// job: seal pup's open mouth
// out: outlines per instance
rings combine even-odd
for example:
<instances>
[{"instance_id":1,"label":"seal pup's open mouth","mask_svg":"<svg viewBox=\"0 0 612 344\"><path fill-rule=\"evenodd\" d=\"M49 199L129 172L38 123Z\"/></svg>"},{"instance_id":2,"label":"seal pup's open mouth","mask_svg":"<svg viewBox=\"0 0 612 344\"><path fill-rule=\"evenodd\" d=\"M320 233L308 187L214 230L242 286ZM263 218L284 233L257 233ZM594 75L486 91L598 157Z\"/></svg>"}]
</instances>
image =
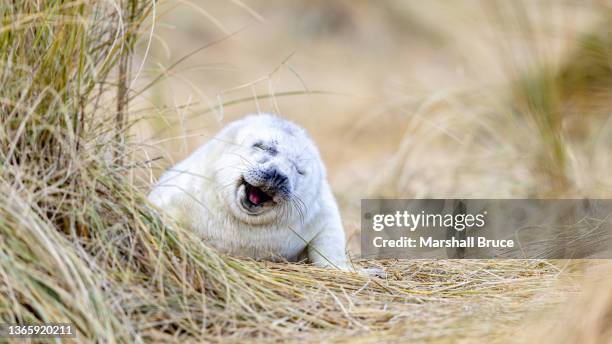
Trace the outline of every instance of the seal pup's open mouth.
<instances>
[{"instance_id":1,"label":"seal pup's open mouth","mask_svg":"<svg viewBox=\"0 0 612 344\"><path fill-rule=\"evenodd\" d=\"M251 204L257 206L262 204L268 201L272 200L272 197L266 193L260 188L252 185L244 181L245 185L245 188L247 199Z\"/></svg>"},{"instance_id":2,"label":"seal pup's open mouth","mask_svg":"<svg viewBox=\"0 0 612 344\"><path fill-rule=\"evenodd\" d=\"M260 213L266 205L271 205L275 203L272 196L260 188L248 183L244 180L241 181L241 187L244 191L243 197L241 197L241 204L244 208L249 214L256 215Z\"/></svg>"}]
</instances>

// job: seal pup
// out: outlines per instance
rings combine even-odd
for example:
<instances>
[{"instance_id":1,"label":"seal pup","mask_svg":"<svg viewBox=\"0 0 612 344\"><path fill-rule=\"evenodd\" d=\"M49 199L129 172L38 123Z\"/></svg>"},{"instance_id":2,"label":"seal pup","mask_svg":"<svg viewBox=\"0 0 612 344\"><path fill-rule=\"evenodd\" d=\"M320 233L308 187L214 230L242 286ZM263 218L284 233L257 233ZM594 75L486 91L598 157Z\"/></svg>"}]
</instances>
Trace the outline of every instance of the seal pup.
<instances>
[{"instance_id":1,"label":"seal pup","mask_svg":"<svg viewBox=\"0 0 612 344\"><path fill-rule=\"evenodd\" d=\"M164 173L149 194L149 200L175 219L191 228L216 249L229 255L247 257L259 260L281 260L296 261L307 255L310 262L322 267L335 267L345 270L352 270L345 253L345 236L337 204L327 181L325 168L317 148L304 129L294 123L270 114L248 116L227 125L212 139L200 147L187 158Z\"/></svg>"}]
</instances>

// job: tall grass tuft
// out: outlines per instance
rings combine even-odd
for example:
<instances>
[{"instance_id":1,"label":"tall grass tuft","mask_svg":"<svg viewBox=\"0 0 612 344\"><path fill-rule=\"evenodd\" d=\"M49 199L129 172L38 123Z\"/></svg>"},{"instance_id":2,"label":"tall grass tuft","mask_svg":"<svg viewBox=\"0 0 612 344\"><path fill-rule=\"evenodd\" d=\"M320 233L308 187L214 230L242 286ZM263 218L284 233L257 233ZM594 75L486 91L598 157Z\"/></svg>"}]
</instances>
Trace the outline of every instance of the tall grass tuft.
<instances>
[{"instance_id":1,"label":"tall grass tuft","mask_svg":"<svg viewBox=\"0 0 612 344\"><path fill-rule=\"evenodd\" d=\"M569 186L569 180L567 174L567 150L562 125L563 121L562 108L559 85L555 73L550 71L547 67L541 67L536 71L531 71L521 78L512 86L513 104L513 109L518 117L523 117L518 120L533 124L536 134L533 141L537 142L536 163L538 172L546 177L546 187L538 192L551 195L551 193L562 194Z\"/></svg>"},{"instance_id":2,"label":"tall grass tuft","mask_svg":"<svg viewBox=\"0 0 612 344\"><path fill-rule=\"evenodd\" d=\"M612 35L612 16L609 9L603 8L604 13L601 17L600 22L589 31L578 36L570 51L559 66L553 66L550 62L534 60L532 68L517 73L518 77L511 88L513 109L515 113L533 124L536 130L539 149L537 163L538 169L546 178L546 187L539 192L549 195L562 195L576 188L570 171L568 147L572 141L585 142L593 135L593 128L588 128L593 122L593 117L603 114L607 117L612 94L610 90L612 83Z\"/></svg>"},{"instance_id":3,"label":"tall grass tuft","mask_svg":"<svg viewBox=\"0 0 612 344\"><path fill-rule=\"evenodd\" d=\"M0 7L0 78L3 86L0 92L0 217L1 253L0 268L3 284L0 300L3 322L35 323L45 321L74 323L80 335L89 338L100 338L112 342L129 337L121 317L102 295L109 282L108 272L100 260L93 255L92 244L107 228L120 226L127 221L107 207L116 207L107 195L121 196L114 187L122 183L124 167L118 158L123 150L122 141L115 138L125 136L125 94L128 82L126 66L139 28L151 10L151 3L146 1L111 2L105 1L24 1L1 2Z\"/></svg>"}]
</instances>

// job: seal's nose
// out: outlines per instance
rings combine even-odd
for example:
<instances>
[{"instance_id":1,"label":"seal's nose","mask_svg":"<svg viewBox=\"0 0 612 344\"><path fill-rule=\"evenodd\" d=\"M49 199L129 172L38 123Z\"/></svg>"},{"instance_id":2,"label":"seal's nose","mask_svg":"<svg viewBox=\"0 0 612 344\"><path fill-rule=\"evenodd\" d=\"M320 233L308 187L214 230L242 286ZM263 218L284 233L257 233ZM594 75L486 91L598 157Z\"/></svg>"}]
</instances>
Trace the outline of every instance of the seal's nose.
<instances>
[{"instance_id":1,"label":"seal's nose","mask_svg":"<svg viewBox=\"0 0 612 344\"><path fill-rule=\"evenodd\" d=\"M283 173L276 168L270 168L265 170L263 174L263 178L265 181L270 191L286 190L288 187L288 177Z\"/></svg>"}]
</instances>

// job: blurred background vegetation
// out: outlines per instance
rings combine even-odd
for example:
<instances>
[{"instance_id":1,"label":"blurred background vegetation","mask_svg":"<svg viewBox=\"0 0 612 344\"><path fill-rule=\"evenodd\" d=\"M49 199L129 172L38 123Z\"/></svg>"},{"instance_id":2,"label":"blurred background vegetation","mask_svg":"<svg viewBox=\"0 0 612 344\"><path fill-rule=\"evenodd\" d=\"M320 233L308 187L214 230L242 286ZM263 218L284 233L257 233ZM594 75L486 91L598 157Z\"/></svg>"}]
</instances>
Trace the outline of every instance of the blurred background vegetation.
<instances>
[{"instance_id":1,"label":"blurred background vegetation","mask_svg":"<svg viewBox=\"0 0 612 344\"><path fill-rule=\"evenodd\" d=\"M142 42L139 48L149 48L143 82L164 74L164 80L147 91L147 101L137 105L148 118L135 127L136 139L146 145L147 157L165 157L153 164L153 176L191 152L227 122L251 112L275 112L306 127L319 146L329 170L330 181L340 201L352 241L352 249L357 249L359 199L374 196L415 198L444 197L516 198L527 197L609 197L612 193L612 168L611 77L612 11L606 2L544 1L420 1L319 1L297 2L269 1L209 1L205 3L178 1L160 13L152 43Z\"/></svg>"}]
</instances>

